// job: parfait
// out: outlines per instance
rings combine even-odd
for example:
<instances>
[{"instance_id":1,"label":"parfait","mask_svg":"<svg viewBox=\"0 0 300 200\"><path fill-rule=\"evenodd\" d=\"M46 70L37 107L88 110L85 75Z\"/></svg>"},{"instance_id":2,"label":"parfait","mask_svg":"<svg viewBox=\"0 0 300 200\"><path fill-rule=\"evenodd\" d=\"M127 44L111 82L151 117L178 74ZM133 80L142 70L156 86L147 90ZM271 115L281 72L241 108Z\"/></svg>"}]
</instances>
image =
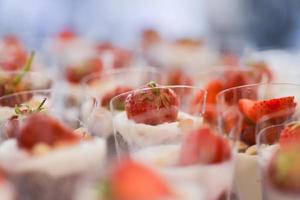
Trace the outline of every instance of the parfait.
<instances>
[{"instance_id":1,"label":"parfait","mask_svg":"<svg viewBox=\"0 0 300 200\"><path fill-rule=\"evenodd\" d=\"M257 160L257 143L256 145L257 134L260 130L268 126L281 124L288 120L297 111L296 106L298 104L300 97L298 92L300 85L273 83L271 84L259 84L249 85L232 88L225 90L217 95L217 100L219 115L219 126L223 133L229 138L236 143L236 148L238 149L236 169L235 170L235 180L234 193L244 200L261 199L261 183L262 181L259 175L259 172ZM231 116L230 113L225 115L224 113L228 113L228 109L235 109L239 111L239 116ZM272 117L265 121L265 117L272 115ZM228 97L230 97L230 101L228 101ZM274 114L278 112L278 116Z\"/></svg>"},{"instance_id":2,"label":"parfait","mask_svg":"<svg viewBox=\"0 0 300 200\"><path fill-rule=\"evenodd\" d=\"M231 148L229 143L213 129L203 124L202 115L204 111L205 91L198 88L187 86L161 86L154 83L143 89L136 90L114 97L111 101L111 109L113 113L113 122L118 153L121 158L124 155L129 155L131 159L139 161L152 168L162 175L171 185L184 188L188 188L189 192L183 198L188 199L189 195L192 195L191 199L211 199L213 200L225 198L231 186L233 167L233 158ZM121 112L116 112L116 108L120 101L125 104L125 111ZM199 187L203 189L203 193L197 195L193 192L199 191ZM183 96L181 91L188 91L187 95ZM220 179L218 173L223 174L222 179Z\"/></svg>"},{"instance_id":3,"label":"parfait","mask_svg":"<svg viewBox=\"0 0 300 200\"><path fill-rule=\"evenodd\" d=\"M105 140L89 136L87 132L82 129L75 131L64 124L57 119L48 114L37 112L33 112L19 121L16 135L2 142L0 146L0 166L8 176L8 178L14 187L16 199L28 200L30 199L51 200L55 199L60 200L75 200L83 188L96 177L104 162L106 151Z\"/></svg>"},{"instance_id":4,"label":"parfait","mask_svg":"<svg viewBox=\"0 0 300 200\"><path fill-rule=\"evenodd\" d=\"M270 200L280 200L278 199L292 200L299 199L299 165L300 140L299 117L299 113L296 113L290 117L286 122L280 125L268 126L260 131L257 138L259 157L259 162L263 183L263 199ZM274 117L271 115L266 116L264 121L269 120ZM283 112L290 112L289 108Z\"/></svg>"}]
</instances>

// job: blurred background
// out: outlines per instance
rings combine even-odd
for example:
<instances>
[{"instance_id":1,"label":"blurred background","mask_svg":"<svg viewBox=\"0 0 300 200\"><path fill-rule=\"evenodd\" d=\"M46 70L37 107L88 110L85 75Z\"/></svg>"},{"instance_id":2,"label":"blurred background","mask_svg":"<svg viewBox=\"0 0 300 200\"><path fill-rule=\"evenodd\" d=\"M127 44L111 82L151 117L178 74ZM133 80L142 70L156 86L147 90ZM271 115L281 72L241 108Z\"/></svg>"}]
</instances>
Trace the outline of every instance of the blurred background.
<instances>
[{"instance_id":1,"label":"blurred background","mask_svg":"<svg viewBox=\"0 0 300 200\"><path fill-rule=\"evenodd\" d=\"M78 34L96 40L110 40L119 45L130 46L135 43L140 32L146 28L152 28L156 30L162 35L169 38L176 37L200 37L208 40L222 48L227 48L240 51L247 47L283 47L296 48L300 46L300 0L294 0L184 0L112 0L0 0L0 35L14 34L25 40L28 45L36 47L41 46L43 39L52 36L66 27Z\"/></svg>"}]
</instances>

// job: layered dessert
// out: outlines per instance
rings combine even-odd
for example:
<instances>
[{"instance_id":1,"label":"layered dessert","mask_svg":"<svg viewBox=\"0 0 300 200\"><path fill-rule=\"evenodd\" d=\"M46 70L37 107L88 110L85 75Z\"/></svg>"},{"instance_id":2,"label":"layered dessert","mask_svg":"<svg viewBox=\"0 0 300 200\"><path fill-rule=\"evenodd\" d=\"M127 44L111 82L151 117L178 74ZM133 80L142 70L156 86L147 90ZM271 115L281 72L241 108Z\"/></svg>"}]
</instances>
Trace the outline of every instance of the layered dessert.
<instances>
[{"instance_id":1,"label":"layered dessert","mask_svg":"<svg viewBox=\"0 0 300 200\"><path fill-rule=\"evenodd\" d=\"M156 170L165 177L168 182L177 185L189 185L192 193L193 186L203 188L203 193L201 194L204 199L220 199L225 198L227 193L230 189L233 175L233 159L231 149L228 142L207 126L197 128L202 125L202 118L196 113L191 114L181 111L184 107L180 104L183 99L178 96L172 87L160 87L155 84L147 86L150 88L133 91L127 94L125 101L125 111L121 112L115 114L113 120L119 154L125 153L129 153L131 158L139 161ZM117 97L112 100L112 109L115 104L113 104Z\"/></svg>"},{"instance_id":2,"label":"layered dessert","mask_svg":"<svg viewBox=\"0 0 300 200\"><path fill-rule=\"evenodd\" d=\"M242 200L261 199L262 197L261 184L261 180L258 167L257 158L256 134L258 130L268 126L280 124L291 117L295 111L296 103L293 96L284 97L273 99L262 100L240 99L239 102L239 108L243 116L240 132L236 134L239 139L238 148L239 152L237 155L237 162L235 172L235 191ZM225 125L230 131L234 125L229 119L227 122L225 118ZM273 113L281 113L272 117L271 117ZM267 116L268 116L268 120L261 121ZM288 110L288 112L284 111Z\"/></svg>"},{"instance_id":3,"label":"layered dessert","mask_svg":"<svg viewBox=\"0 0 300 200\"><path fill-rule=\"evenodd\" d=\"M119 145L122 145L123 151L128 147L133 149L158 144L163 144L180 141L184 135L182 130L195 127L202 123L201 113L195 113L194 116L188 113L179 110L180 103L183 103L183 98L180 98L181 102L179 101L179 97L173 89L166 87L159 87L156 83L151 82L143 89L134 91L117 97L112 101L111 106L114 115L113 120L115 132ZM121 112L115 112L115 109L121 101L125 104L125 111ZM201 106L201 102L199 102L199 107Z\"/></svg>"},{"instance_id":4,"label":"layered dessert","mask_svg":"<svg viewBox=\"0 0 300 200\"><path fill-rule=\"evenodd\" d=\"M205 122L216 125L217 123L216 97L218 93L229 88L258 83L262 83L265 72L258 70L248 69L244 69L236 67L232 67L226 66L228 67L220 67L202 72L197 75L198 81L195 83L201 85L207 90L206 107L204 118ZM239 97L229 94L225 98L226 102L230 103L234 101L234 98L239 98Z\"/></svg>"},{"instance_id":5,"label":"layered dessert","mask_svg":"<svg viewBox=\"0 0 300 200\"><path fill-rule=\"evenodd\" d=\"M295 121L290 123L286 124L284 128L280 128L281 130L279 136L279 143L274 143L270 145L265 145L262 149L261 162L262 172L264 183L264 199L269 200L277 200L281 199L290 200L295 200L300 198L300 182L299 171L300 163L299 159L300 147L300 135L299 122ZM270 132L271 129L267 130Z\"/></svg>"},{"instance_id":6,"label":"layered dessert","mask_svg":"<svg viewBox=\"0 0 300 200\"><path fill-rule=\"evenodd\" d=\"M97 177L97 173L102 166L104 162L106 151L105 141L99 138L87 137L85 132L76 133L71 129L49 115L41 113L34 113L23 119L18 130L17 137L8 139L1 144L0 149L0 165L8 176L15 189L16 199L28 200L30 199L51 200L55 199L60 200L71 200L76 199L77 194L81 189L85 187L85 183Z\"/></svg>"}]
</instances>

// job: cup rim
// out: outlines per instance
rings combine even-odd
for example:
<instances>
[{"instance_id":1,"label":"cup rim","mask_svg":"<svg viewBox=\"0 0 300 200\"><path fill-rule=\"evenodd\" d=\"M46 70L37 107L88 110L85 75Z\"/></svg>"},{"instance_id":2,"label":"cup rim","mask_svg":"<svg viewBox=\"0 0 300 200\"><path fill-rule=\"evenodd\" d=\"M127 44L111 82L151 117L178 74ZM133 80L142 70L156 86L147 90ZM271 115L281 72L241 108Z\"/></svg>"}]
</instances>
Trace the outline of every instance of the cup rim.
<instances>
[{"instance_id":1,"label":"cup rim","mask_svg":"<svg viewBox=\"0 0 300 200\"><path fill-rule=\"evenodd\" d=\"M216 99L218 104L219 101L220 103L221 96L222 96L229 91L237 90L245 88L250 88L248 87L254 88L252 87L268 86L284 85L289 86L299 86L300 89L300 84L284 82L280 83L275 82L277 83L260 83L244 85L230 88L223 90L217 94Z\"/></svg>"},{"instance_id":2,"label":"cup rim","mask_svg":"<svg viewBox=\"0 0 300 200\"><path fill-rule=\"evenodd\" d=\"M42 89L40 90L28 90L20 92L18 92L6 95L0 97L0 101L17 95L22 95L30 93L47 93L51 94L52 90L50 89Z\"/></svg>"},{"instance_id":3,"label":"cup rim","mask_svg":"<svg viewBox=\"0 0 300 200\"><path fill-rule=\"evenodd\" d=\"M93 73L85 77L80 81L80 85L84 87L88 85L87 82L95 79L95 80L99 80L103 77L125 73L140 72L148 72L155 73L161 75L163 74L160 71L154 67L150 66L145 66L141 67L133 67L117 69L111 69L107 70L102 73Z\"/></svg>"}]
</instances>

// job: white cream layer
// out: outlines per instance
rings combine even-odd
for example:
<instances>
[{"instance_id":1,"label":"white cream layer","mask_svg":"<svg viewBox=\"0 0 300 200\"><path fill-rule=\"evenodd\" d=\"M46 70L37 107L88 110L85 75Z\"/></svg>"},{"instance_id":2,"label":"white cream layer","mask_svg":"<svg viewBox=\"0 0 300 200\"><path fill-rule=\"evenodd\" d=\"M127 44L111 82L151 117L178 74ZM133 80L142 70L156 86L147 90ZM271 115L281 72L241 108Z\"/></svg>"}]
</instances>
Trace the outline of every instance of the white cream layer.
<instances>
[{"instance_id":1,"label":"white cream layer","mask_svg":"<svg viewBox=\"0 0 300 200\"><path fill-rule=\"evenodd\" d=\"M154 126L141 123L137 123L132 120L129 120L125 111L120 113L113 117L113 121L114 127L117 132L122 135L123 138L132 149L137 148L144 147L157 144L164 144L177 142L181 140L185 133L180 126L180 120L185 120L189 119L193 121L193 124L188 128L198 127L202 122L202 118L195 117L183 112L179 112L178 116L178 120L175 122L159 124Z\"/></svg>"},{"instance_id":2,"label":"white cream layer","mask_svg":"<svg viewBox=\"0 0 300 200\"><path fill-rule=\"evenodd\" d=\"M105 140L100 138L96 138L92 140L82 141L78 144L72 145L51 150L45 154L41 155L31 155L26 151L19 148L15 139L10 139L4 142L0 147L0 165L6 172L11 173L22 173L36 171L43 172L54 177L61 177L76 173L95 171L100 169L105 160L106 152L106 145Z\"/></svg>"}]
</instances>

